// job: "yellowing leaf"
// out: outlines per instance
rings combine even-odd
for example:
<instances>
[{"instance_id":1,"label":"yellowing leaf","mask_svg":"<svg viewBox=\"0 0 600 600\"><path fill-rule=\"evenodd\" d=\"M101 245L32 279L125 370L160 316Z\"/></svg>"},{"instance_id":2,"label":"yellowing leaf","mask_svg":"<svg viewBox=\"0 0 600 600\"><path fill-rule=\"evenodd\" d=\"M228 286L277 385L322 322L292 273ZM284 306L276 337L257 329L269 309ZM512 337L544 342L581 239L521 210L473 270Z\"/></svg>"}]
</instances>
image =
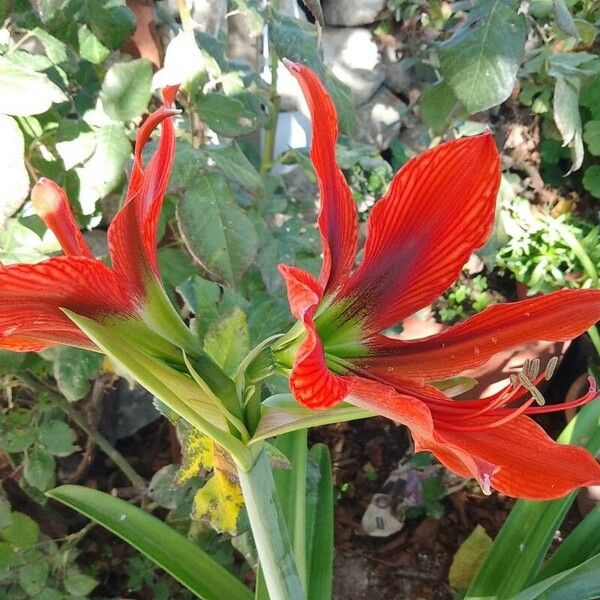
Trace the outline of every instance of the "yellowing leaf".
<instances>
[{"instance_id":1,"label":"yellowing leaf","mask_svg":"<svg viewBox=\"0 0 600 600\"><path fill-rule=\"evenodd\" d=\"M451 587L457 589L466 589L470 584L486 556L491 548L493 541L481 525L477 525L476 527L458 549L453 559L449 572L449 582Z\"/></svg>"},{"instance_id":2,"label":"yellowing leaf","mask_svg":"<svg viewBox=\"0 0 600 600\"><path fill-rule=\"evenodd\" d=\"M237 481L221 471L215 469L215 473L210 479L195 495L192 514L192 519L209 521L216 531L235 534L237 529L237 518L244 503L242 494Z\"/></svg>"},{"instance_id":3,"label":"yellowing leaf","mask_svg":"<svg viewBox=\"0 0 600 600\"><path fill-rule=\"evenodd\" d=\"M189 427L184 434L182 442L182 465L176 477L176 485L184 484L197 475L202 469L209 470L213 468L214 461L213 457L214 449L214 442L195 428Z\"/></svg>"}]
</instances>

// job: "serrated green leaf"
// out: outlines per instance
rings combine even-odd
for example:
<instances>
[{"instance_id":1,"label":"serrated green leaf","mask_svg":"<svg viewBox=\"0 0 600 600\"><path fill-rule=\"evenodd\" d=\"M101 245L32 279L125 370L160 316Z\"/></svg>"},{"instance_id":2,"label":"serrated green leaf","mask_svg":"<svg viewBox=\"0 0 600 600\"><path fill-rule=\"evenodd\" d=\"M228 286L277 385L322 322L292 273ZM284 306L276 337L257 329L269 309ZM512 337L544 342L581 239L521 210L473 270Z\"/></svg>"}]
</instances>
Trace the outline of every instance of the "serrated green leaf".
<instances>
[{"instance_id":1,"label":"serrated green leaf","mask_svg":"<svg viewBox=\"0 0 600 600\"><path fill-rule=\"evenodd\" d=\"M63 421L54 420L42 426L38 438L38 443L55 456L67 456L71 454L77 449L74 443L75 439L75 435L72 429Z\"/></svg>"},{"instance_id":2,"label":"serrated green leaf","mask_svg":"<svg viewBox=\"0 0 600 600\"><path fill-rule=\"evenodd\" d=\"M92 32L87 25L81 25L78 30L78 39L79 53L82 58L94 64L100 64L107 58L110 53L110 49L105 46Z\"/></svg>"},{"instance_id":3,"label":"serrated green leaf","mask_svg":"<svg viewBox=\"0 0 600 600\"><path fill-rule=\"evenodd\" d=\"M589 152L596 156L600 156L600 120L592 120L585 123L583 138Z\"/></svg>"},{"instance_id":4,"label":"serrated green leaf","mask_svg":"<svg viewBox=\"0 0 600 600\"><path fill-rule=\"evenodd\" d=\"M553 110L554 112L554 120L563 140L564 146L569 145L571 151L572 161L572 166L568 173L578 170L583 162L584 150L583 145L581 120L579 112L579 79L569 79L562 77L558 77L555 84Z\"/></svg>"},{"instance_id":5,"label":"serrated green leaf","mask_svg":"<svg viewBox=\"0 0 600 600\"><path fill-rule=\"evenodd\" d=\"M583 185L586 190L596 198L600 198L600 165L593 165L586 169L583 179Z\"/></svg>"},{"instance_id":6,"label":"serrated green leaf","mask_svg":"<svg viewBox=\"0 0 600 600\"><path fill-rule=\"evenodd\" d=\"M451 89L443 81L432 86L425 87L419 99L420 112L422 120L435 132L441 132L449 126L450 118L454 109L458 103L458 101Z\"/></svg>"},{"instance_id":7,"label":"serrated green leaf","mask_svg":"<svg viewBox=\"0 0 600 600\"><path fill-rule=\"evenodd\" d=\"M126 5L124 0L85 0L86 14L86 22L92 32L103 44L112 49L120 48L134 32L136 28L136 19L134 14Z\"/></svg>"},{"instance_id":8,"label":"serrated green leaf","mask_svg":"<svg viewBox=\"0 0 600 600\"><path fill-rule=\"evenodd\" d=\"M199 98L196 105L199 114L205 124L219 134L231 137L245 135L254 131L263 125L265 120L265 115L250 109L244 101L244 97L240 95L235 97L231 97L221 93L210 93Z\"/></svg>"},{"instance_id":9,"label":"serrated green leaf","mask_svg":"<svg viewBox=\"0 0 600 600\"><path fill-rule=\"evenodd\" d=\"M58 349L56 358L53 365L53 373L60 391L70 402L74 402L86 396L90 390L91 382L98 373L101 367L103 359L102 355L98 353L77 348L64 346Z\"/></svg>"},{"instance_id":10,"label":"serrated green leaf","mask_svg":"<svg viewBox=\"0 0 600 600\"><path fill-rule=\"evenodd\" d=\"M94 578L82 573L75 567L71 567L67 571L63 581L64 586L67 592L75 596L81 597L82 596L86 596L99 584Z\"/></svg>"},{"instance_id":11,"label":"serrated green leaf","mask_svg":"<svg viewBox=\"0 0 600 600\"><path fill-rule=\"evenodd\" d=\"M34 115L46 112L53 104L67 101L68 99L59 87L50 80L47 75L17 66L5 58L0 57L0 113L16 116L25 116Z\"/></svg>"},{"instance_id":12,"label":"serrated green leaf","mask_svg":"<svg viewBox=\"0 0 600 600\"><path fill-rule=\"evenodd\" d=\"M272 19L269 27L270 39L279 57L306 64L314 70L322 77L325 72L319 50L317 39L317 32L315 26L303 20L290 17L273 10Z\"/></svg>"},{"instance_id":13,"label":"serrated green leaf","mask_svg":"<svg viewBox=\"0 0 600 600\"><path fill-rule=\"evenodd\" d=\"M55 469L56 467L54 458L50 452L36 445L32 450L27 453L24 463L24 479L33 487L44 491L54 486L55 481Z\"/></svg>"},{"instance_id":14,"label":"serrated green leaf","mask_svg":"<svg viewBox=\"0 0 600 600\"><path fill-rule=\"evenodd\" d=\"M18 548L24 549L28 549L32 547L37 543L39 536L39 527L35 521L28 516L20 512L12 512L12 522L8 527L0 528L0 539L4 540L9 543Z\"/></svg>"},{"instance_id":15,"label":"serrated green leaf","mask_svg":"<svg viewBox=\"0 0 600 600\"><path fill-rule=\"evenodd\" d=\"M177 220L187 248L190 252L208 272L220 278L231 285L235 285L245 271L252 263L257 253L258 241L253 225L240 207L235 204L232 193L225 180L221 175L211 173L199 175L179 203L177 209Z\"/></svg>"},{"instance_id":16,"label":"serrated green leaf","mask_svg":"<svg viewBox=\"0 0 600 600\"><path fill-rule=\"evenodd\" d=\"M245 312L236 307L230 314L212 323L206 334L204 342L204 349L227 374L231 376L235 373L238 366L249 351L249 335Z\"/></svg>"},{"instance_id":17,"label":"serrated green leaf","mask_svg":"<svg viewBox=\"0 0 600 600\"><path fill-rule=\"evenodd\" d=\"M258 195L264 195L264 185L262 179L252 164L242 151L236 142L232 142L231 144L218 146L211 146L207 147L207 151L216 164L222 171L226 177L235 181L251 192Z\"/></svg>"},{"instance_id":18,"label":"serrated green leaf","mask_svg":"<svg viewBox=\"0 0 600 600\"><path fill-rule=\"evenodd\" d=\"M451 38L440 46L440 70L446 84L463 104L470 114L498 105L508 98L512 91L518 69L524 56L526 38L528 29L524 15L517 13L517 3L510 0L485 0L472 9L468 19L454 34Z\"/></svg>"},{"instance_id":19,"label":"serrated green leaf","mask_svg":"<svg viewBox=\"0 0 600 600\"><path fill-rule=\"evenodd\" d=\"M143 58L131 61L112 65L105 75L100 94L100 98L103 104L103 108L110 117L118 121L128 121L140 115L146 110L151 97L152 67L151 62Z\"/></svg>"},{"instance_id":20,"label":"serrated green leaf","mask_svg":"<svg viewBox=\"0 0 600 600\"><path fill-rule=\"evenodd\" d=\"M49 572L49 564L43 560L39 560L34 562L30 562L19 568L18 575L19 584L24 591L30 596L34 596L42 590L48 578Z\"/></svg>"},{"instance_id":21,"label":"serrated green leaf","mask_svg":"<svg viewBox=\"0 0 600 600\"><path fill-rule=\"evenodd\" d=\"M94 153L84 165L75 169L81 184L79 196L79 201L82 211L85 215L92 214L95 209L96 201L104 197L116 188L123 178L125 173L124 168L131 152L131 144L122 126L116 125L108 125L95 130L96 146Z\"/></svg>"}]
</instances>

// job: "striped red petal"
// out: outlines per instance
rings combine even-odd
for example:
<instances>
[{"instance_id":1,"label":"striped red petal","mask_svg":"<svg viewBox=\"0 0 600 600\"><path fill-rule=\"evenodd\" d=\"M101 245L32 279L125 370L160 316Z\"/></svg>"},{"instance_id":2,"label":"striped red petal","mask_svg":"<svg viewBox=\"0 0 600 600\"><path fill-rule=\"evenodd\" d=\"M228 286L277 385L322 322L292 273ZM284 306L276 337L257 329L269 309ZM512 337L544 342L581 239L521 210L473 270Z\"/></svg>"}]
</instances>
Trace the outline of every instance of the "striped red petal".
<instances>
[{"instance_id":1,"label":"striped red petal","mask_svg":"<svg viewBox=\"0 0 600 600\"><path fill-rule=\"evenodd\" d=\"M496 198L500 180L500 161L492 134L485 134L447 142L412 159L396 175L387 194L374 207L370 215L363 260L342 291L352 304L351 312L363 314L370 330L376 332L396 323L437 298L456 278L472 251L485 243L493 225Z\"/></svg>"},{"instance_id":2,"label":"striped red petal","mask_svg":"<svg viewBox=\"0 0 600 600\"><path fill-rule=\"evenodd\" d=\"M321 285L309 274L297 268L284 265L280 265L279 269L284 279L287 289L290 306L294 316L304 324L306 335L300 344L297 350L289 382L290 388L295 398L302 404L312 409L323 409L328 408L342 400L348 391L348 385L342 378L331 373L326 364L323 345L316 331L313 319L316 308L322 297Z\"/></svg>"},{"instance_id":3,"label":"striped red petal","mask_svg":"<svg viewBox=\"0 0 600 600\"><path fill-rule=\"evenodd\" d=\"M52 230L66 255L94 258L77 225L74 217L65 191L57 183L42 177L34 186L31 193L31 199L36 212L44 221L48 228Z\"/></svg>"},{"instance_id":4,"label":"striped red petal","mask_svg":"<svg viewBox=\"0 0 600 600\"><path fill-rule=\"evenodd\" d=\"M563 290L518 302L494 305L474 316L438 334L421 339L405 341L379 336L370 339L371 356L367 359L358 359L354 361L375 374L386 376L396 372L404 377L417 377L429 380L437 380L456 375L466 370L482 365L497 353L515 346L532 341L566 341L580 335L600 319L600 290Z\"/></svg>"},{"instance_id":5,"label":"striped red petal","mask_svg":"<svg viewBox=\"0 0 600 600\"><path fill-rule=\"evenodd\" d=\"M89 341L62 312L60 308L66 308L84 316L97 318L113 314L125 315L134 313L133 297L124 286L119 276L98 260L79 257L58 257L36 264L20 264L0 267L0 345L16 349L31 350L36 345L28 346L31 337L40 340L40 344L64 343L81 346L90 346Z\"/></svg>"},{"instance_id":6,"label":"striped red petal","mask_svg":"<svg viewBox=\"0 0 600 600\"><path fill-rule=\"evenodd\" d=\"M318 181L320 197L320 211L318 223L321 234L323 250L323 260L320 278L320 282L326 294L335 289L345 282L354 265L357 249L358 221L356 205L351 192L341 171L336 162L335 149L338 133L338 121L334 105L331 98L316 74L306 66L284 60L287 67L299 82L311 113L312 125L312 142L310 155Z\"/></svg>"},{"instance_id":7,"label":"striped red petal","mask_svg":"<svg viewBox=\"0 0 600 600\"><path fill-rule=\"evenodd\" d=\"M124 206L113 220L108 231L109 249L114 269L125 276L133 285L139 295L143 295L145 288L145 281L148 275L160 276L157 257L157 225L172 166L175 144L175 135L171 117L178 112L168 106L174 99L175 88L167 88L164 92L165 105L150 115L140 129L136 142L132 172ZM153 131L160 123L161 135L156 150L146 166L143 165L142 152Z\"/></svg>"},{"instance_id":8,"label":"striped red petal","mask_svg":"<svg viewBox=\"0 0 600 600\"><path fill-rule=\"evenodd\" d=\"M350 383L350 391L346 400L359 406L372 410L408 427L413 435L416 451L429 450L446 466L460 476L476 478L484 490L495 489L510 496L535 500L547 500L563 496L578 487L600 483L600 464L585 450L575 446L559 445L548 436L541 427L526 416L520 416L499 426L476 431L460 432L447 430L437 421L435 410L430 410L425 402L408 394L399 393L390 386L356 377L344 377ZM413 391L417 394L442 394L430 388L415 383Z\"/></svg>"}]
</instances>

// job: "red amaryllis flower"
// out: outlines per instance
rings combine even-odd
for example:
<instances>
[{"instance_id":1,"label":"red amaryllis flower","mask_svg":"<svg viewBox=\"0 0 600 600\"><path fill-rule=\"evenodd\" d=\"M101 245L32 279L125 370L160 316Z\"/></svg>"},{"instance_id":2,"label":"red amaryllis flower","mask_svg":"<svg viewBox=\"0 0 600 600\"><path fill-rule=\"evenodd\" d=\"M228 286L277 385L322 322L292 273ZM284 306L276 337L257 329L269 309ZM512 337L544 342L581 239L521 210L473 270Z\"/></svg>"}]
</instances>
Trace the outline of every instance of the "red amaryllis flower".
<instances>
[{"instance_id":1,"label":"red amaryllis flower","mask_svg":"<svg viewBox=\"0 0 600 600\"><path fill-rule=\"evenodd\" d=\"M164 89L165 104L149 116L141 128L136 141L133 167L124 205L109 227L108 238L112 269L94 256L77 227L65 191L54 182L42 178L32 189L32 200L36 211L58 238L65 255L49 259L37 264L0 265L0 348L16 351L36 351L60 343L93 348L92 343L60 309L68 309L83 316L104 320L116 317L135 318L139 315L152 319L153 307L164 311L164 303L155 299L161 295L156 246L156 233L159 214L171 169L175 140L171 118L177 111L171 108L177 87ZM146 167L142 162L142 151L152 132L161 123L161 136L156 150Z\"/></svg>"},{"instance_id":2,"label":"red amaryllis flower","mask_svg":"<svg viewBox=\"0 0 600 600\"><path fill-rule=\"evenodd\" d=\"M439 334L405 342L380 333L430 303L454 281L473 250L483 245L491 231L500 176L499 156L491 133L444 143L411 160L397 173L387 193L371 210L362 260L355 269L357 246L357 214L352 195L335 160L337 119L333 103L316 75L307 67L288 62L287 66L300 83L311 112L313 133L311 157L318 179L321 202L319 221L324 257L319 280L298 268L281 265L292 313L300 321L274 349L282 368L291 367L290 388L297 401L312 409L327 408L343 400L375 411L411 428L416 450L431 450L443 464L463 477L475 477L486 492L491 486L511 496L538 499L556 498L579 486L600 482L600 467L588 452L575 446L557 445L528 415L554 409L531 404L540 396L534 386L545 376L527 372L497 395L477 400L453 400L443 393L441 381L483 364L499 351L533 340L562 341L576 337L600 319L600 290L565 290L521 302L497 305ZM596 396L594 388L576 405Z\"/></svg>"}]
</instances>

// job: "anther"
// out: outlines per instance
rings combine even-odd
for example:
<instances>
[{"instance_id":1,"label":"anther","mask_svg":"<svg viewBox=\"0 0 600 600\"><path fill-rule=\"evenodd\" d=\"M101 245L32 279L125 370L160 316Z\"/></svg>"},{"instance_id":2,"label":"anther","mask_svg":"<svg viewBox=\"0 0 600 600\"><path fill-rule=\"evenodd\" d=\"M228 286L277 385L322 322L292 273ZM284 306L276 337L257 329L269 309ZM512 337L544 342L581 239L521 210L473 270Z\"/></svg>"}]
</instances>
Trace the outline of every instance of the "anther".
<instances>
[{"instance_id":1,"label":"anther","mask_svg":"<svg viewBox=\"0 0 600 600\"><path fill-rule=\"evenodd\" d=\"M549 380L553 375L559 360L558 356L553 356L548 362L545 368L544 375L545 380Z\"/></svg>"},{"instance_id":2,"label":"anther","mask_svg":"<svg viewBox=\"0 0 600 600\"><path fill-rule=\"evenodd\" d=\"M528 378L523 372L519 372L517 375L518 378L523 387L528 391L539 406L543 406L545 404L545 400L542 394L537 388Z\"/></svg>"}]
</instances>

